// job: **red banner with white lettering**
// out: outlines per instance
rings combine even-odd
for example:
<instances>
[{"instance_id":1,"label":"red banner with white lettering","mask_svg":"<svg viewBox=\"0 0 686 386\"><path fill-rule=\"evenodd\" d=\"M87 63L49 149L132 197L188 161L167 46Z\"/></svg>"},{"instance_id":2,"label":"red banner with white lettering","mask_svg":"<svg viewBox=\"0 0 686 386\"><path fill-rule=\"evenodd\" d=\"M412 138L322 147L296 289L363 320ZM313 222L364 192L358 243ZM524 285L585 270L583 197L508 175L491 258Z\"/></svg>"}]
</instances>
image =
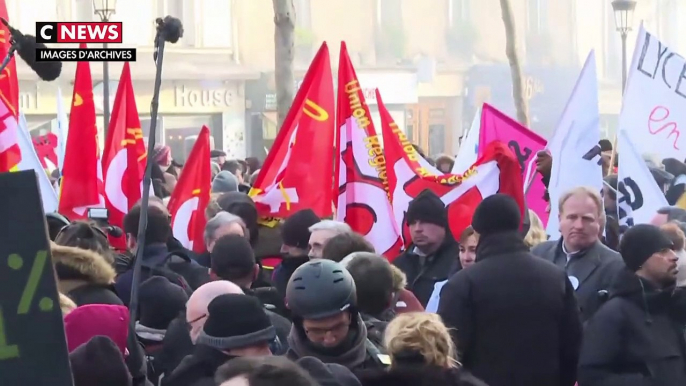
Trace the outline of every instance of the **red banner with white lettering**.
<instances>
[{"instance_id":1,"label":"red banner with white lettering","mask_svg":"<svg viewBox=\"0 0 686 386\"><path fill-rule=\"evenodd\" d=\"M462 175L449 174L437 174L437 170L429 165L427 161L419 155L400 128L396 125L383 103L381 96L377 89L377 100L382 126L382 133L384 141L384 148L389 165L388 178L395 221L402 227L402 233L406 245L410 244L411 240L405 218L406 211L410 202L426 188L438 195L447 207L449 224L452 235L457 239L466 227L470 225L474 211L483 198L498 193L508 194L515 198L521 209L523 219L525 206L523 190L523 183L518 160L506 145L498 141L494 141L488 144L475 164Z\"/></svg>"},{"instance_id":2,"label":"red banner with white lettering","mask_svg":"<svg viewBox=\"0 0 686 386\"><path fill-rule=\"evenodd\" d=\"M338 80L338 133L337 137L338 159L335 176L336 184L338 188L337 213L337 220L346 222L357 232L363 235L375 248L377 252L392 260L399 254L402 244L398 228L393 220L393 213L390 203L386 157L377 134L358 79L348 54L346 45L343 41L340 52Z\"/></svg>"}]
</instances>

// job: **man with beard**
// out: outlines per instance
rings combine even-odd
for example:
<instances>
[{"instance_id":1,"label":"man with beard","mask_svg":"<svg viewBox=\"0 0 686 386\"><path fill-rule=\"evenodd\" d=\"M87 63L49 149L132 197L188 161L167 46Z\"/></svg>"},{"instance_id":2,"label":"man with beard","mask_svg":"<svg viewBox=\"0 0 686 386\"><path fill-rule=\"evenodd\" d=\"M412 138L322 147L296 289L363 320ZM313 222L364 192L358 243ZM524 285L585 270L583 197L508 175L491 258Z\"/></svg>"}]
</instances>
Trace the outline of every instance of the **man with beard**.
<instances>
[{"instance_id":1,"label":"man with beard","mask_svg":"<svg viewBox=\"0 0 686 386\"><path fill-rule=\"evenodd\" d=\"M686 341L684 335L686 324L686 298L682 289L675 289L676 276L678 272L674 245L664 232L653 225L641 224L628 229L620 244L620 251L627 268L620 273L610 292L610 298L589 321L584 333L579 370L579 386L623 385L632 386L652 385L669 386L686 385Z\"/></svg>"},{"instance_id":2,"label":"man with beard","mask_svg":"<svg viewBox=\"0 0 686 386\"><path fill-rule=\"evenodd\" d=\"M349 272L339 263L323 259L316 259L301 266L294 272L287 286L286 302L292 314L293 324L288 340L290 348L286 356L293 360L309 356L314 357L325 363L335 363L346 367L354 372L365 369L385 367L388 358L367 338L367 329L357 309L357 300L355 283Z\"/></svg>"}]
</instances>

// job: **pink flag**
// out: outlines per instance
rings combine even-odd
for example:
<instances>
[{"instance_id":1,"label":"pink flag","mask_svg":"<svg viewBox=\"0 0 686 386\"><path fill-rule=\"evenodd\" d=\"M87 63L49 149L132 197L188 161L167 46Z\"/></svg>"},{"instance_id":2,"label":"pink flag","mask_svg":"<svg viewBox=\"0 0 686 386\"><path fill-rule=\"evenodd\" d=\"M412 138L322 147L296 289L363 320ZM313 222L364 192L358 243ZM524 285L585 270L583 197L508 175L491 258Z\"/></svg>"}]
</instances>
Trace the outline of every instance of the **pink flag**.
<instances>
[{"instance_id":1,"label":"pink flag","mask_svg":"<svg viewBox=\"0 0 686 386\"><path fill-rule=\"evenodd\" d=\"M485 103L482 110L480 138L478 147L481 158L483 149L486 149L488 144L493 141L500 141L506 143L518 160L521 168L523 178L525 177L527 168L535 157L537 152L545 148L547 141L518 122L504 114L492 106ZM526 196L527 206L539 216L545 226L547 224L548 214L546 210L547 204L544 199L545 187L539 175L535 175L533 183ZM527 187L527 181L524 181L524 186Z\"/></svg>"}]
</instances>

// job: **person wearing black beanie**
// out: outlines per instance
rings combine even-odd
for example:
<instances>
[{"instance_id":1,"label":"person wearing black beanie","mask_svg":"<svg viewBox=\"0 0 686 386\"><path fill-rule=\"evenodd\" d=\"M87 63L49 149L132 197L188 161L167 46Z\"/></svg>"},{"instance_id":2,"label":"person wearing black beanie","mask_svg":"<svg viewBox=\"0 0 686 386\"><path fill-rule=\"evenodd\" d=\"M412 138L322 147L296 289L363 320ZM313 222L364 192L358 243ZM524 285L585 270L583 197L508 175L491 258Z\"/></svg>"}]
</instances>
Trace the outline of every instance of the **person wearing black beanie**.
<instances>
[{"instance_id":1,"label":"person wearing black beanie","mask_svg":"<svg viewBox=\"0 0 686 386\"><path fill-rule=\"evenodd\" d=\"M573 386L576 381L577 363L581 340L582 329L573 286L564 271L553 264L531 254L520 231L521 209L513 198L507 195L497 194L485 198L474 211L472 226L479 236L476 252L476 263L452 276L441 290L438 313L452 332L465 369L490 386Z\"/></svg>"},{"instance_id":2,"label":"person wearing black beanie","mask_svg":"<svg viewBox=\"0 0 686 386\"><path fill-rule=\"evenodd\" d=\"M459 245L455 240L448 226L448 213L445 205L439 197L430 190L426 189L416 196L409 204L405 214L404 229L403 234L409 232L412 242L404 252L393 260L393 264L406 274L408 284L407 289L413 293L422 305L426 307L436 284L447 280L449 275L460 270L459 255Z\"/></svg>"},{"instance_id":3,"label":"person wearing black beanie","mask_svg":"<svg viewBox=\"0 0 686 386\"><path fill-rule=\"evenodd\" d=\"M281 296L285 298L286 287L294 271L300 266L309 261L308 252L308 244L310 236L309 228L322 220L310 209L304 209L294 213L285 220L281 228L281 234L283 242L281 249L283 260L277 267L274 272L273 279L274 284Z\"/></svg>"},{"instance_id":4,"label":"person wearing black beanie","mask_svg":"<svg viewBox=\"0 0 686 386\"><path fill-rule=\"evenodd\" d=\"M609 298L589 321L584 330L584 338L580 358L578 380L580 385L608 384L625 385L654 385L669 386L686 385L686 338L684 334L686 323L686 294L682 288L675 288L677 269L677 259L672 242L660 228L647 224L640 224L632 227L624 234L620 243L620 249L626 268L617 275L609 292Z\"/></svg>"},{"instance_id":5,"label":"person wearing black beanie","mask_svg":"<svg viewBox=\"0 0 686 386\"><path fill-rule=\"evenodd\" d=\"M251 357L270 356L269 343L276 339L276 332L262 305L256 298L240 294L224 294L216 297L208 304L208 315L202 331L198 337L193 354L186 357L172 373L169 377L163 380L162 386L214 385L214 375L219 367L234 358L246 356Z\"/></svg>"},{"instance_id":6,"label":"person wearing black beanie","mask_svg":"<svg viewBox=\"0 0 686 386\"><path fill-rule=\"evenodd\" d=\"M117 346L109 337L101 336L95 336L85 343L78 347L69 354L69 358L74 382L74 386L132 386L132 378L127 368L121 353Z\"/></svg>"}]
</instances>

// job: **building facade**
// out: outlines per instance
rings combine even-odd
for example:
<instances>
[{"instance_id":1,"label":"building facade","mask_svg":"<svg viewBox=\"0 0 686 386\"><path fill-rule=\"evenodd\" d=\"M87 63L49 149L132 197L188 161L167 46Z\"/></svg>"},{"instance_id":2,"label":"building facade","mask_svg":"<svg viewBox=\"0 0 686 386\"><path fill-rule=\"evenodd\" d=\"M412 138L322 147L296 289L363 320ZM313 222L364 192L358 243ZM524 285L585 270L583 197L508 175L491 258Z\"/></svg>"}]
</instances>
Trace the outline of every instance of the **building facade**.
<instances>
[{"instance_id":1,"label":"building facade","mask_svg":"<svg viewBox=\"0 0 686 386\"><path fill-rule=\"evenodd\" d=\"M159 106L157 141L169 145L175 158L184 160L189 150L188 139L198 134L203 125L210 127L215 147L223 149L233 157L246 157L244 84L246 80L259 77L259 73L241 65L238 36L235 30L237 17L232 0L118 0L112 21L123 21L123 47L137 47L138 53L137 61L130 63L137 105L143 131L147 135L150 124L150 110L155 74L155 64L152 57L156 17L168 14L181 16L184 26L184 37L176 44L166 46ZM60 88L64 104L69 110L76 64L63 62L62 76L54 82L40 82L20 59L18 65L21 94L20 102L33 134L41 134L55 126L56 102ZM25 33L35 34L35 21L99 21L94 12L92 0L7 0L10 22ZM104 141L103 126L103 64L91 63L91 67L101 145ZM122 67L122 63L109 63L110 105L114 100Z\"/></svg>"},{"instance_id":2,"label":"building facade","mask_svg":"<svg viewBox=\"0 0 686 386\"><path fill-rule=\"evenodd\" d=\"M514 116L505 46L505 34L499 0L293 0L296 15L295 48L296 83L301 80L314 54L323 40L329 43L334 74L338 66L338 44L345 40L376 123L378 118L374 89L378 88L397 124L429 154L456 153L461 138L481 103L488 102ZM138 61L130 65L144 132L149 124L149 111L155 68L152 58L155 18L167 14L178 16L184 24L184 37L179 43L167 46L160 99L159 140L171 146L175 157L184 159L187 139L198 133L202 125L210 126L216 147L224 149L231 157L264 156L276 134L274 105L274 26L272 1L266 0L118 0L113 21L124 21L124 46L138 48ZM551 116L558 117L565 103L551 100L552 95L568 95L572 85L559 81L578 70L575 19L570 17L576 3L572 0L511 0L515 21L518 50L524 66L533 129L546 134L552 130ZM75 64L64 63L62 76L55 82L39 82L31 71L19 61L19 75L22 86L22 104L30 126L38 132L51 129L58 87L67 107L71 96ZM7 0L10 22L26 33L35 33L35 22L56 20L85 21L97 20L90 0ZM100 124L102 128L102 64L91 63ZM111 98L112 102L122 65L109 63Z\"/></svg>"},{"instance_id":3,"label":"building facade","mask_svg":"<svg viewBox=\"0 0 686 386\"><path fill-rule=\"evenodd\" d=\"M613 138L616 132L622 101L622 46L621 37L616 28L615 19L610 0L597 1L591 0L577 0L578 40L579 60L583 61L590 50L595 49L600 88L599 94L601 121L601 135L607 138ZM686 2L679 0L639 0L634 13L633 28L627 38L627 61L629 66L632 59L638 31L642 22L647 30L656 36L673 50L684 56L686 52Z\"/></svg>"}]
</instances>

